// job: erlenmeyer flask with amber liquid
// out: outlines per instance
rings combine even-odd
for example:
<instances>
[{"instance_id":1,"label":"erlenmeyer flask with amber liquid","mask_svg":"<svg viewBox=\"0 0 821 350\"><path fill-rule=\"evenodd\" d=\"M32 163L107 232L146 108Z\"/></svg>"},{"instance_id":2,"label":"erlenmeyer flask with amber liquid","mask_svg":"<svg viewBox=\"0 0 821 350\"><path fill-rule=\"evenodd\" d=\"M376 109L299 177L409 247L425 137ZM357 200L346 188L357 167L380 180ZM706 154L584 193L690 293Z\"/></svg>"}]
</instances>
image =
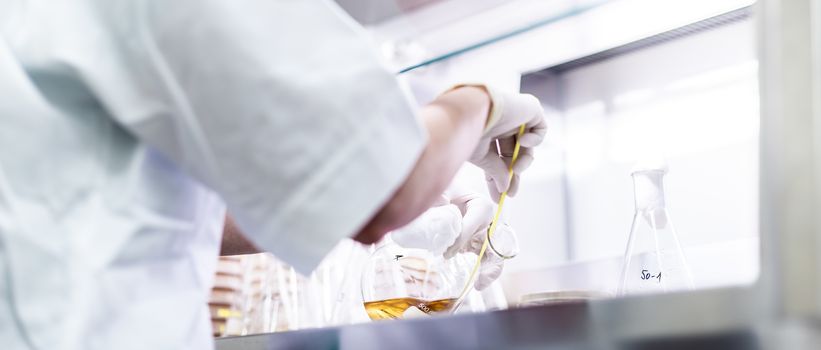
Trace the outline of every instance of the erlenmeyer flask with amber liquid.
<instances>
[{"instance_id":1,"label":"erlenmeyer flask with amber liquid","mask_svg":"<svg viewBox=\"0 0 821 350\"><path fill-rule=\"evenodd\" d=\"M663 179L668 170L665 163L640 164L632 171L635 199L635 211L624 259L618 291L619 295L660 293L669 291L688 290L693 288L692 276L666 205L663 186Z\"/></svg>"}]
</instances>

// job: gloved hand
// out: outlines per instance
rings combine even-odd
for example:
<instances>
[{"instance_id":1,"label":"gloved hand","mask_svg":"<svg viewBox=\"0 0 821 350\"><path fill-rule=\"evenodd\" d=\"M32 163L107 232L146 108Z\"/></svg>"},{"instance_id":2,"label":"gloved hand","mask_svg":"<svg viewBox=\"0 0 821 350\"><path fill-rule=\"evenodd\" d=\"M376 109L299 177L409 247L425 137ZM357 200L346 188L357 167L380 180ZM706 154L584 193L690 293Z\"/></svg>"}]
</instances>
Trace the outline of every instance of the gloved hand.
<instances>
[{"instance_id":1,"label":"gloved hand","mask_svg":"<svg viewBox=\"0 0 821 350\"><path fill-rule=\"evenodd\" d=\"M455 205L446 203L443 205L433 206L426 211L409 224L399 229L392 231L391 236L392 240L401 246L407 248L415 248L428 250L435 255L442 255L448 247L452 246L456 240L460 235L462 227L462 215L459 209Z\"/></svg>"},{"instance_id":2,"label":"gloved hand","mask_svg":"<svg viewBox=\"0 0 821 350\"><path fill-rule=\"evenodd\" d=\"M483 85L479 85L487 91L491 99L491 109L483 136L469 161L484 170L489 191L493 199L498 202L501 193L507 190L509 196L513 197L517 193L520 174L530 166L533 161L533 149L543 141L547 128L543 109L539 101L534 96L529 94L509 93L498 91ZM508 168L512 158L515 143L519 128L522 123L526 125L524 133L520 140L521 147L518 159L513 168L513 178L509 181Z\"/></svg>"},{"instance_id":3,"label":"gloved hand","mask_svg":"<svg viewBox=\"0 0 821 350\"><path fill-rule=\"evenodd\" d=\"M452 188L447 195L448 202L434 206L408 225L392 232L391 237L399 245L408 248L419 248L428 250L436 254L442 254L446 258L450 258L458 253L472 252L478 255L493 217L495 206L490 200L477 194ZM487 287L501 275L504 263L503 259L488 249L483 257L479 273L474 285L477 290L481 290ZM514 232L510 226L500 222L493 237L508 237L507 241L515 242Z\"/></svg>"},{"instance_id":4,"label":"gloved hand","mask_svg":"<svg viewBox=\"0 0 821 350\"><path fill-rule=\"evenodd\" d=\"M452 193L451 203L457 206L464 214L462 221L462 229L457 239L444 253L444 258L450 258L458 253L471 252L478 255L485 239L495 211L495 206L490 200L475 193L464 192L462 193ZM478 290L482 290L487 287L501 275L505 260L488 248L483 256L478 274L474 286ZM516 245L515 232L506 222L502 221L497 225L496 230L492 238L494 242L501 241L499 237L504 237L504 241ZM507 250L513 251L518 250L518 246L514 247L507 247Z\"/></svg>"}]
</instances>

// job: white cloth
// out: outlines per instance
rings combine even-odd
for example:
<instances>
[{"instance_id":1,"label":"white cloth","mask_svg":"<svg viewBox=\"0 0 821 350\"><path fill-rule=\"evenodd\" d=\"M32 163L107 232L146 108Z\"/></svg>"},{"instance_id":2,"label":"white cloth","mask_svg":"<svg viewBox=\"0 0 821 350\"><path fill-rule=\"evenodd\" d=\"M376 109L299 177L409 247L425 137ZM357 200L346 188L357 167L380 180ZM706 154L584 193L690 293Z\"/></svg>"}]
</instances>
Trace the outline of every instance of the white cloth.
<instances>
[{"instance_id":1,"label":"white cloth","mask_svg":"<svg viewBox=\"0 0 821 350\"><path fill-rule=\"evenodd\" d=\"M424 135L403 90L376 57L365 34L330 1L247 1L179 0L93 1L0 0L0 165L0 343L4 349L206 349L213 346L206 302L213 277L226 203L241 228L256 243L304 272L310 271L340 238L355 233L405 179L424 145Z\"/></svg>"}]
</instances>

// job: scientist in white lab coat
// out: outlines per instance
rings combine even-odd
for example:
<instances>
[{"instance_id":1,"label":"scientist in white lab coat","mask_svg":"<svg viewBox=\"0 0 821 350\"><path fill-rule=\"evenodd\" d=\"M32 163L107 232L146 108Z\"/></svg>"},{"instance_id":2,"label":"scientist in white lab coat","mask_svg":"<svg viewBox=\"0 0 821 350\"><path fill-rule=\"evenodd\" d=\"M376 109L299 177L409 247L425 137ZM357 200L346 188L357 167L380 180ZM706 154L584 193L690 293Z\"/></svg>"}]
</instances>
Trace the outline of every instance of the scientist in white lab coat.
<instances>
[{"instance_id":1,"label":"scientist in white lab coat","mask_svg":"<svg viewBox=\"0 0 821 350\"><path fill-rule=\"evenodd\" d=\"M206 303L216 261L226 206L252 242L308 273L340 238L350 235L363 242L375 242L386 232L406 224L433 203L465 160L484 168L497 191L506 189L505 156L496 155L494 141L500 139L506 149L518 124L527 123L529 132L521 139L526 155L517 172L526 168L532 148L542 140L545 130L538 102L530 96L500 94L481 86L455 88L419 110L414 110L391 72L382 67L364 34L333 2L313 0L224 1L0 0L0 346L4 349L205 349L213 347Z\"/></svg>"}]
</instances>

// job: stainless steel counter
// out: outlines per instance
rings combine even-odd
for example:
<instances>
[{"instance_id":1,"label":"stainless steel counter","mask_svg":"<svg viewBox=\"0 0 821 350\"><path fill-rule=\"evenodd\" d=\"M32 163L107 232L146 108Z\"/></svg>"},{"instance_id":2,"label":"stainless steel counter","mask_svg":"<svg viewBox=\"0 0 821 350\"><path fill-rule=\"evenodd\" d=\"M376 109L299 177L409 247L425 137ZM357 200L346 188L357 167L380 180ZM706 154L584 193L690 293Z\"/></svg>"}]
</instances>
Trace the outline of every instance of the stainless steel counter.
<instances>
[{"instance_id":1,"label":"stainless steel counter","mask_svg":"<svg viewBox=\"0 0 821 350\"><path fill-rule=\"evenodd\" d=\"M389 321L329 328L217 339L218 350L305 349L534 349L539 348L582 349L758 349L773 341L762 341L769 327L755 322L757 317L734 306L744 305L744 290L726 289L695 294L703 300L717 300L735 294L737 302L722 303L726 316L723 320L705 319L701 323L692 321L716 315L717 307L709 302L686 303L694 295L662 296L533 307L492 312L398 321ZM700 323L703 327L673 327L669 333L664 325L678 325ZM650 323L659 326L651 333L642 333L651 329ZM669 302L677 302L676 306L670 307Z\"/></svg>"},{"instance_id":2,"label":"stainless steel counter","mask_svg":"<svg viewBox=\"0 0 821 350\"><path fill-rule=\"evenodd\" d=\"M322 349L419 349L442 348L451 349L466 348L527 348L544 344L555 344L570 343L586 337L586 304L567 304L554 306L501 311L480 314L462 315L410 320L380 322L339 327L220 339L217 342L217 348L222 350L237 349L288 349L299 348Z\"/></svg>"}]
</instances>

